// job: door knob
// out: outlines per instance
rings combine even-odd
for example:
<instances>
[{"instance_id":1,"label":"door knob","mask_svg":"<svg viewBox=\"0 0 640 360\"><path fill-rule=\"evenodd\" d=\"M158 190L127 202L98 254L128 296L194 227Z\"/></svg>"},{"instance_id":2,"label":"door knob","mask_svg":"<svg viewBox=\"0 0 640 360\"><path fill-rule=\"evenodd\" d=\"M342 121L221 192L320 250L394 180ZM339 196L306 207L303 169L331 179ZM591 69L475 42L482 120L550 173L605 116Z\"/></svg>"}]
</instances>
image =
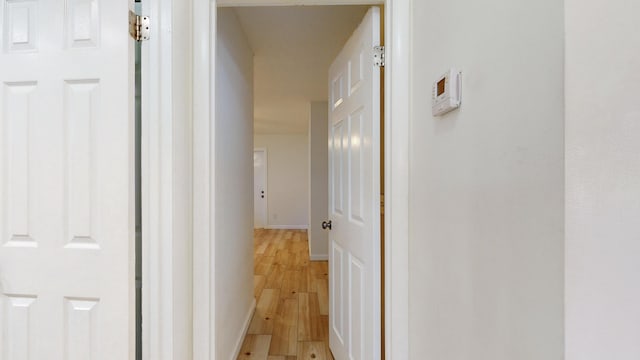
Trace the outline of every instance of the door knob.
<instances>
[{"instance_id":1,"label":"door knob","mask_svg":"<svg viewBox=\"0 0 640 360\"><path fill-rule=\"evenodd\" d=\"M323 221L322 223L322 227L323 229L327 229L331 230L332 228L332 221Z\"/></svg>"}]
</instances>

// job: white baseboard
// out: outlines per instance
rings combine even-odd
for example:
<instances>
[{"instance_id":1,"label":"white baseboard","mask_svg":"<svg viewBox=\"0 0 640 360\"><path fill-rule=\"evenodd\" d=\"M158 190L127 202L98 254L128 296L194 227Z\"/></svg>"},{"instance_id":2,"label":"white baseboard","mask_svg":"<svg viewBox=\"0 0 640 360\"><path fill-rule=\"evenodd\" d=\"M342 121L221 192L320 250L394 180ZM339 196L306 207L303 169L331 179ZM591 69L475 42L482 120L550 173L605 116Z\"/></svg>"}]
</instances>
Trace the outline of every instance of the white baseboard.
<instances>
[{"instance_id":1,"label":"white baseboard","mask_svg":"<svg viewBox=\"0 0 640 360\"><path fill-rule=\"evenodd\" d=\"M306 230L308 229L308 225L269 225L265 226L265 229L280 229L299 230Z\"/></svg>"},{"instance_id":2,"label":"white baseboard","mask_svg":"<svg viewBox=\"0 0 640 360\"><path fill-rule=\"evenodd\" d=\"M242 348L243 342L245 338L251 322L253 316L255 312L256 306L256 302L255 297L252 302L248 312L242 329L239 335L233 354L235 354L234 359L239 357L240 352Z\"/></svg>"},{"instance_id":3,"label":"white baseboard","mask_svg":"<svg viewBox=\"0 0 640 360\"><path fill-rule=\"evenodd\" d=\"M310 256L310 260L313 261L328 261L328 254L311 254Z\"/></svg>"}]
</instances>

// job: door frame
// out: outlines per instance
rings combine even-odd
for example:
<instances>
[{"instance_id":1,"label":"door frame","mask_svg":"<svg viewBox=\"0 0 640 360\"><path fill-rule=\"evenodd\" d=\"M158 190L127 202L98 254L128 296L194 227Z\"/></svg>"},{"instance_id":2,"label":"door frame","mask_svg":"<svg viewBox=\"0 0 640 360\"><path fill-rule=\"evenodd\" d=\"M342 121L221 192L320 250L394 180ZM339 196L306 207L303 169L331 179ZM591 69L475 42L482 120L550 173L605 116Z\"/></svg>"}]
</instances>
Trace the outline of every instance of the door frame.
<instances>
[{"instance_id":1,"label":"door frame","mask_svg":"<svg viewBox=\"0 0 640 360\"><path fill-rule=\"evenodd\" d=\"M263 147L258 147L254 148L254 152L262 152L264 155L263 159L264 161L264 195L267 201L263 201L263 209L264 219L263 228L268 228L268 219L269 221L268 214L268 167L267 148ZM255 197L254 199L254 209L255 207ZM254 229L255 227L255 218L254 220ZM255 181L255 174L254 176L254 183ZM255 215L255 208L254 213Z\"/></svg>"},{"instance_id":2,"label":"door frame","mask_svg":"<svg viewBox=\"0 0 640 360\"><path fill-rule=\"evenodd\" d=\"M215 127L210 125L215 122L215 58L217 7L305 5L385 5L385 45L386 49L385 84L385 239L385 355L387 359L406 359L409 355L409 287L408 243L409 229L409 142L411 81L409 68L411 51L411 0L191 0L192 35L191 82L192 107L193 173L199 176L193 176L191 185L193 193L193 229L192 266L193 282L192 314L193 324L193 359L215 359L215 352L211 345L215 343L215 310L216 292L212 284L215 254L215 222L215 182L212 163L215 158Z\"/></svg>"},{"instance_id":3,"label":"door frame","mask_svg":"<svg viewBox=\"0 0 640 360\"><path fill-rule=\"evenodd\" d=\"M187 40L191 35L192 9L190 0L143 0L141 13L150 17L152 28L151 39L141 43L141 100L142 120L141 134L142 228L142 267L143 271L142 306L142 351L144 360L165 359L191 359L193 354L193 321L192 314L194 289L208 289L208 283L201 282L194 288L191 281L196 280L198 273L194 274L193 239L196 220L192 213L194 203L199 200L193 198L193 188L199 179L193 176L193 148L197 134L192 134L192 113L195 108L191 94L193 79L192 74L193 44Z\"/></svg>"}]
</instances>

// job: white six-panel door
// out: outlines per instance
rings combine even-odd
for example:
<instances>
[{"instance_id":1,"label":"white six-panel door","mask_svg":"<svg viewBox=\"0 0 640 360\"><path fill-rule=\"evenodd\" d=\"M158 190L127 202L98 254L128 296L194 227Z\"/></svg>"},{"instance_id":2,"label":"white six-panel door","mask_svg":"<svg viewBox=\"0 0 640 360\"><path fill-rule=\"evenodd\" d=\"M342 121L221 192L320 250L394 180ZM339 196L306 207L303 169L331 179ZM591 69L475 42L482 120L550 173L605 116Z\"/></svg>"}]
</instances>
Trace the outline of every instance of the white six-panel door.
<instances>
[{"instance_id":1,"label":"white six-panel door","mask_svg":"<svg viewBox=\"0 0 640 360\"><path fill-rule=\"evenodd\" d=\"M329 76L329 138L329 205L329 217L333 224L330 233L330 347L337 360L380 360L381 346L381 331L380 200L380 69L373 64L373 47L380 44L380 9L375 7L370 9L361 23L331 66Z\"/></svg>"},{"instance_id":2,"label":"white six-panel door","mask_svg":"<svg viewBox=\"0 0 640 360\"><path fill-rule=\"evenodd\" d=\"M266 166L266 149L256 149L254 152L254 228L264 228L267 224L267 199L266 188L267 179L266 175L267 171Z\"/></svg>"},{"instance_id":3,"label":"white six-panel door","mask_svg":"<svg viewBox=\"0 0 640 360\"><path fill-rule=\"evenodd\" d=\"M0 359L95 360L132 359L134 354L133 191L133 141L132 94L133 44L128 35L128 0L0 0L0 276Z\"/></svg>"}]
</instances>

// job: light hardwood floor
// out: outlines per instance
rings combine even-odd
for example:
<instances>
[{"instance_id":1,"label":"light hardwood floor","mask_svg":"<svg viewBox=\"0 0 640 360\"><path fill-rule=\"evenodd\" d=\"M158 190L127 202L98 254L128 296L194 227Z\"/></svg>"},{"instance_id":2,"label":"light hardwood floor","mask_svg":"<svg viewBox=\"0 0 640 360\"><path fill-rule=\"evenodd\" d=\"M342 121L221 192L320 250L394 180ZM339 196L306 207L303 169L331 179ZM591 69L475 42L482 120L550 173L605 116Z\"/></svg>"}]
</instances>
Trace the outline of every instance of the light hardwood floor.
<instances>
[{"instance_id":1,"label":"light hardwood floor","mask_svg":"<svg viewBox=\"0 0 640 360\"><path fill-rule=\"evenodd\" d=\"M303 230L270 230L260 229L254 231L254 293L257 300L257 306L238 358L244 360L334 360L328 345L328 265L326 261L313 262L309 260L307 233Z\"/></svg>"}]
</instances>

